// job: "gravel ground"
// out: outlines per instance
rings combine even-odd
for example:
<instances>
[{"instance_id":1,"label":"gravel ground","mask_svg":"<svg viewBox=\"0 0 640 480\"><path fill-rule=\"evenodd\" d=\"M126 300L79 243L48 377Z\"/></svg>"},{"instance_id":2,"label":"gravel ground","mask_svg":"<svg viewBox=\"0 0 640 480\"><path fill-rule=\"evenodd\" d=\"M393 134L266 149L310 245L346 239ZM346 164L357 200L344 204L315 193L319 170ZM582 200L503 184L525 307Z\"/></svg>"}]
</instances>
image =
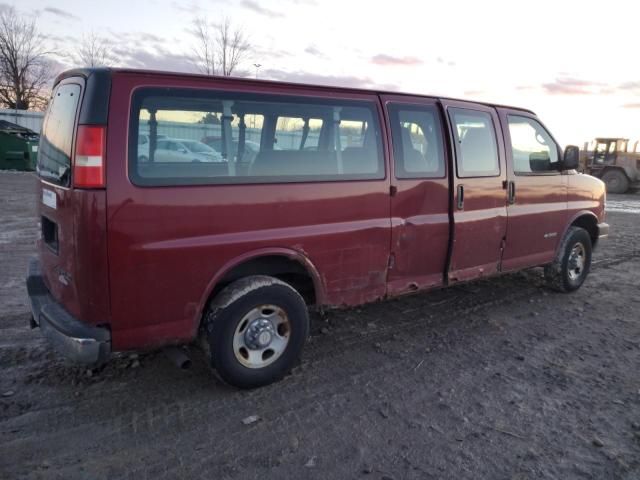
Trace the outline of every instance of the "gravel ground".
<instances>
[{"instance_id":1,"label":"gravel ground","mask_svg":"<svg viewBox=\"0 0 640 480\"><path fill-rule=\"evenodd\" d=\"M68 366L46 346L39 332L28 329L29 315L23 277L35 240L34 175L3 172L0 181L0 478L112 479L117 478L156 479L192 478L213 479L319 478L424 479L640 479L640 318L639 272L640 195L610 196L612 236L595 254L593 271L582 289L568 296L545 289L539 269L355 309L314 315L313 333L300 366L281 383L253 391L237 391L218 382L193 350L194 367L182 372L159 353L119 356L98 373Z\"/></svg>"}]
</instances>

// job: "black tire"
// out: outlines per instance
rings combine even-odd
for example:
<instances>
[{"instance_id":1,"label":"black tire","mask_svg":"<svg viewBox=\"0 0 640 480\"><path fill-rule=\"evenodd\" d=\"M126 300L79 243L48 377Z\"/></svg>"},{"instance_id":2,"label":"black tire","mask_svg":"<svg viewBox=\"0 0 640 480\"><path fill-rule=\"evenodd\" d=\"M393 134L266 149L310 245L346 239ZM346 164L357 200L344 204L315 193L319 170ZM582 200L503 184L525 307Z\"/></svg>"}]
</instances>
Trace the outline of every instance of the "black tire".
<instances>
[{"instance_id":1,"label":"black tire","mask_svg":"<svg viewBox=\"0 0 640 480\"><path fill-rule=\"evenodd\" d=\"M205 315L204 324L209 359L212 366L226 383L244 389L260 387L281 380L298 361L309 332L309 319L307 307L301 295L290 285L271 276L251 276L236 281L229 285L212 300ZM241 363L234 348L234 336L241 327L240 323L248 313L265 305L276 306L286 313L288 324L286 347L272 363L260 368L250 368Z\"/></svg>"},{"instance_id":2,"label":"black tire","mask_svg":"<svg viewBox=\"0 0 640 480\"><path fill-rule=\"evenodd\" d=\"M622 194L627 192L629 188L630 183L628 178L624 172L620 170L615 169L611 170L607 170L602 177L602 181L605 183L607 192L617 194Z\"/></svg>"},{"instance_id":3,"label":"black tire","mask_svg":"<svg viewBox=\"0 0 640 480\"><path fill-rule=\"evenodd\" d=\"M546 280L551 288L558 291L567 293L577 290L584 282L590 270L592 254L592 242L589 233L583 228L572 226L567 232L559 248L557 256L553 263L546 266L544 271ZM579 252L582 251L583 255L581 263L577 261L576 256L580 257ZM578 269L578 263L582 265Z\"/></svg>"}]
</instances>

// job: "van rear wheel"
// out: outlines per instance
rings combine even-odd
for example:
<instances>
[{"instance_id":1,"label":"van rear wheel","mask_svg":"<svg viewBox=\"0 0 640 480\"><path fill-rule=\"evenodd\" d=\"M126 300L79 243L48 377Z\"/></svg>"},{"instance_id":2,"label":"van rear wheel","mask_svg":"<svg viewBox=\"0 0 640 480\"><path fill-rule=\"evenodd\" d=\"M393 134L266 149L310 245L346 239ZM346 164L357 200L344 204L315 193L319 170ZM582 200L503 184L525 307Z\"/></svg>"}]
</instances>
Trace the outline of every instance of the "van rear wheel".
<instances>
[{"instance_id":1,"label":"van rear wheel","mask_svg":"<svg viewBox=\"0 0 640 480\"><path fill-rule=\"evenodd\" d=\"M298 361L309 331L309 320L307 308L302 297L293 287L273 277L265 276L251 276L236 281L226 287L211 302L205 317L205 333L211 364L226 383L241 388L253 388L266 385L282 379Z\"/></svg>"},{"instance_id":2,"label":"van rear wheel","mask_svg":"<svg viewBox=\"0 0 640 480\"><path fill-rule=\"evenodd\" d=\"M589 233L582 228L571 226L562 241L556 258L552 264L546 266L544 271L545 277L550 287L561 292L571 292L577 290L585 280L590 270L592 253L592 242Z\"/></svg>"}]
</instances>

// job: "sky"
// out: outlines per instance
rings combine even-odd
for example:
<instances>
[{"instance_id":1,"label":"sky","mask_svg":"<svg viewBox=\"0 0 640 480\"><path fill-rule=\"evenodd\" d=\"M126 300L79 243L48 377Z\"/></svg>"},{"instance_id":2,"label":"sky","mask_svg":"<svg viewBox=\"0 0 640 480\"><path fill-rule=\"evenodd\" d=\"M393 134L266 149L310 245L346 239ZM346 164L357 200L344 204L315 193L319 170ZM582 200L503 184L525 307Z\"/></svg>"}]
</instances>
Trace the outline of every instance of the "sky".
<instances>
[{"instance_id":1,"label":"sky","mask_svg":"<svg viewBox=\"0 0 640 480\"><path fill-rule=\"evenodd\" d=\"M640 61L638 57L640 14L640 2L615 0L602 1L544 0L448 0L442 1L416 0L370 1L350 0L22 0L0 2L0 6L13 5L20 13L35 15L40 30L49 37L49 44L61 68L74 66L69 57L84 34L94 33L107 39L116 57L115 66L195 72L193 20L200 17L217 23L226 17L249 36L253 49L238 73L255 77L254 62L262 65L257 72L260 78L389 90L470 99L524 107L535 111L560 143L581 145L599 135L640 139Z\"/></svg>"}]
</instances>

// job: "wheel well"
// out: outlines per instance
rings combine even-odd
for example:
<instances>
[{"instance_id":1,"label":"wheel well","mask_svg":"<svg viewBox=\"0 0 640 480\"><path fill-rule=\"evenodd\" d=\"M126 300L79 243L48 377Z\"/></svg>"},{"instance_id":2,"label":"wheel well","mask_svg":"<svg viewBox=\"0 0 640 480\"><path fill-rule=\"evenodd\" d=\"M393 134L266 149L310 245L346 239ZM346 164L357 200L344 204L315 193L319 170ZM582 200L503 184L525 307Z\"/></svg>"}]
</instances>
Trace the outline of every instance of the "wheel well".
<instances>
[{"instance_id":1,"label":"wheel well","mask_svg":"<svg viewBox=\"0 0 640 480\"><path fill-rule=\"evenodd\" d=\"M229 284L241 278L254 275L268 275L279 279L287 283L297 290L303 298L308 306L316 304L316 295L314 283L312 277L303 265L299 262L283 256L275 255L270 255L249 260L234 267L228 272L217 283L213 290L210 298L212 298Z\"/></svg>"},{"instance_id":2,"label":"wheel well","mask_svg":"<svg viewBox=\"0 0 640 480\"><path fill-rule=\"evenodd\" d=\"M598 232L597 220L594 216L588 215L582 215L572 222L572 226L576 226L582 228L588 232L590 236L592 242L592 246L595 247L599 237Z\"/></svg>"}]
</instances>

